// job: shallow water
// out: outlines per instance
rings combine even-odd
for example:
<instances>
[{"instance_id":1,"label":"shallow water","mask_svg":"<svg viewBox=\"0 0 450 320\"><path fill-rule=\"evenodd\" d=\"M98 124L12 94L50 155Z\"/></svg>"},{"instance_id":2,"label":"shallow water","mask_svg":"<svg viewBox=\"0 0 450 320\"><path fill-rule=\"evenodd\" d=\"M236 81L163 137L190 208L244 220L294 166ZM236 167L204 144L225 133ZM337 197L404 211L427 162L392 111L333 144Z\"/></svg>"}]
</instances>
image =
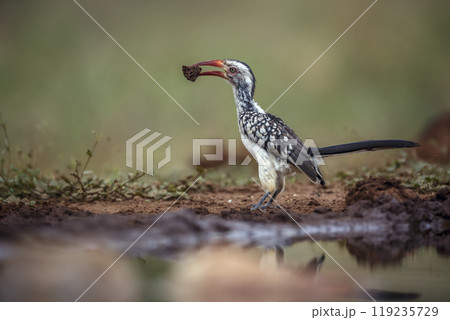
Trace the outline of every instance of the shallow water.
<instances>
[{"instance_id":1,"label":"shallow water","mask_svg":"<svg viewBox=\"0 0 450 320\"><path fill-rule=\"evenodd\" d=\"M369 218L338 215L298 216L301 225L294 223L263 223L229 220L214 216L198 216L188 209L168 214L144 234L146 229L158 216L146 215L118 216L103 215L70 219L55 225L35 226L29 229L5 228L0 230L0 301L73 301L77 299L91 301L269 301L369 301L373 298L378 301L450 301L450 238L447 220L438 219L428 222L408 223L393 214L394 218L375 212ZM319 242L311 241L311 236ZM86 291L98 279L95 285Z\"/></svg>"},{"instance_id":2,"label":"shallow water","mask_svg":"<svg viewBox=\"0 0 450 320\"><path fill-rule=\"evenodd\" d=\"M435 248L421 247L411 251L400 253L404 258L390 262L383 261L359 262L357 257L349 252L346 241L340 241L320 241L316 244L310 241L302 241L283 248L284 254L283 266L279 267L301 268L309 263L311 259L325 254L325 260L315 276L320 284L320 279L334 278L338 277L345 286L354 287L350 295L340 293L331 300L344 301L371 301L371 297L365 294L346 273L350 274L376 301L450 301L450 262L449 258L437 252ZM173 260L163 259L152 256L145 256L138 258L131 258L132 263L136 265L140 271L147 284L142 299L147 300L171 300L173 299L163 288L166 280L170 278L174 268L182 266L185 262L184 258ZM253 247L244 249L243 253L255 258L255 268L261 268L261 261L269 249L260 247ZM156 283L158 289L153 291ZM293 297L294 301L299 300ZM248 300L253 300L250 296Z\"/></svg>"},{"instance_id":3,"label":"shallow water","mask_svg":"<svg viewBox=\"0 0 450 320\"><path fill-rule=\"evenodd\" d=\"M395 263L385 263L382 265L372 266L368 263L364 263L358 262L355 256L351 255L345 246L344 242L319 242L323 247L333 258L365 288L408 293L417 293L421 295L413 301L450 301L450 260L442 255L438 254L435 248L419 248L413 251L406 253L403 259ZM304 261L304 256L320 253L321 251L316 244L306 242L302 242L294 245L286 249L286 256L288 261L292 263L300 263ZM321 274L342 272L342 277L346 277L346 275L335 262L327 258L321 270Z\"/></svg>"}]
</instances>

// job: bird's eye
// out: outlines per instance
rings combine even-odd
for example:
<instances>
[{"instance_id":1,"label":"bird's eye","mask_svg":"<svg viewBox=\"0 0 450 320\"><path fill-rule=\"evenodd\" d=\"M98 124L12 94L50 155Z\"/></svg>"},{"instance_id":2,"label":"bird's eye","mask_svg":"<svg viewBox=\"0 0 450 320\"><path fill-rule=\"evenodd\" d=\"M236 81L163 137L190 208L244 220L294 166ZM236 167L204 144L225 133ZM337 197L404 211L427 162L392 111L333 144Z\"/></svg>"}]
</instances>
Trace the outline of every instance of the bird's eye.
<instances>
[{"instance_id":1,"label":"bird's eye","mask_svg":"<svg viewBox=\"0 0 450 320\"><path fill-rule=\"evenodd\" d=\"M237 68L235 67L231 67L228 69L230 73L236 73L237 72Z\"/></svg>"}]
</instances>

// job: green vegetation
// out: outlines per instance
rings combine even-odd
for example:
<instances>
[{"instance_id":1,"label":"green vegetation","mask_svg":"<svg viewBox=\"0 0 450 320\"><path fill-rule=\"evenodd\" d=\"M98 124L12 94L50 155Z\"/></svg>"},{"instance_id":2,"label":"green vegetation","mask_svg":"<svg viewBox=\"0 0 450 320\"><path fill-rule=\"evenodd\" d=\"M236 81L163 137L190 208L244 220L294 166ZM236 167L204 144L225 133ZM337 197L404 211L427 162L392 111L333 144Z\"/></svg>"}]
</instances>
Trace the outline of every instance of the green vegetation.
<instances>
[{"instance_id":1,"label":"green vegetation","mask_svg":"<svg viewBox=\"0 0 450 320\"><path fill-rule=\"evenodd\" d=\"M132 198L137 196L146 199L174 199L180 196L187 197L184 192L197 178L201 177L200 181L192 186L192 190L205 190L214 186L243 185L252 183L247 167L244 174L241 167L230 171L228 168L216 168L211 171L198 167L196 173L172 182L166 181L148 180L144 173L135 172L127 175L119 174L114 177L101 177L88 170L88 165L94 156L98 145L102 141L104 134L99 136L94 132L95 139L93 145L86 152L86 158L84 162L77 160L64 173L56 172L52 175L44 174L34 164L32 151L28 152L18 151L13 154L6 124L0 115L0 126L4 139L4 143L0 153L0 202L17 202L21 201L31 205L35 202L54 198L75 201L85 201L102 200L119 201ZM413 188L420 192L432 192L443 185L448 185L450 180L450 168L427 163L412 157L408 158L407 153L403 152L399 159L392 160L376 169L364 167L360 170L340 172L334 177L334 182L350 185L369 177L395 177L401 180L406 187Z\"/></svg>"},{"instance_id":2,"label":"green vegetation","mask_svg":"<svg viewBox=\"0 0 450 320\"><path fill-rule=\"evenodd\" d=\"M343 171L337 173L334 181L340 181L347 185L353 185L357 182L372 177L393 177L400 180L405 187L410 188L422 193L427 193L432 192L443 186L450 184L450 166L445 166L429 163L408 155L406 152L402 152L400 158L388 161L384 166L380 166L376 168L370 168L364 167L359 170Z\"/></svg>"},{"instance_id":3,"label":"green vegetation","mask_svg":"<svg viewBox=\"0 0 450 320\"><path fill-rule=\"evenodd\" d=\"M4 138L4 145L0 152L0 202L16 202L21 201L32 205L37 201L55 198L77 201L108 200L119 201L137 196L148 199L168 199L177 198L182 195L188 197L183 192L199 177L202 171L198 170L197 175L192 175L174 182L163 182L155 181L149 182L143 178L145 174L137 172L128 174L127 176L106 178L97 176L87 168L103 135L96 137L92 147L86 151L87 159L83 162L76 160L74 165L70 165L66 173L56 172L52 175L43 174L40 169L33 165L33 152L26 153L20 150L15 153L12 152L6 125L0 114L0 125ZM191 187L199 189L199 183Z\"/></svg>"}]
</instances>

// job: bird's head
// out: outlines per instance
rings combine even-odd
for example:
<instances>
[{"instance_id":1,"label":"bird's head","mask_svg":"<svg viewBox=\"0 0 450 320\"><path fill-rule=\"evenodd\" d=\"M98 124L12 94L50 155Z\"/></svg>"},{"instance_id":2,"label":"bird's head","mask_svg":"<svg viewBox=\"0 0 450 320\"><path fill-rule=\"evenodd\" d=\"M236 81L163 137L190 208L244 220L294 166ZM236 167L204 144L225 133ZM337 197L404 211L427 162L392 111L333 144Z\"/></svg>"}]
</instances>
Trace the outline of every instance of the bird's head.
<instances>
[{"instance_id":1,"label":"bird's head","mask_svg":"<svg viewBox=\"0 0 450 320\"><path fill-rule=\"evenodd\" d=\"M218 76L223 78L229 81L233 87L237 90L241 90L250 93L250 97L253 98L255 87L256 80L250 67L245 63L237 60L227 59L222 60L211 60L198 63L193 65L192 67L209 66L217 67L223 70L217 71L219 70L210 71L204 71L198 74L198 76Z\"/></svg>"}]
</instances>

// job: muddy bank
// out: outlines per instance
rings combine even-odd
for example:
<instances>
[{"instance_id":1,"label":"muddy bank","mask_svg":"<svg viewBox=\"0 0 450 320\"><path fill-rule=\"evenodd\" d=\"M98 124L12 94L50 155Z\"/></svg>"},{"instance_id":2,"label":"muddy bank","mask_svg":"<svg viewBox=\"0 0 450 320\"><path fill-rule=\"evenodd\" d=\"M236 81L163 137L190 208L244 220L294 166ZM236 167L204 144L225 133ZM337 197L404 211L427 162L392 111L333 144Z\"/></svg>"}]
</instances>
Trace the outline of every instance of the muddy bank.
<instances>
[{"instance_id":1,"label":"muddy bank","mask_svg":"<svg viewBox=\"0 0 450 320\"><path fill-rule=\"evenodd\" d=\"M286 245L301 240L326 240L347 239L347 249L357 257L358 261L372 265L398 262L413 249L422 246L435 246L441 254L448 255L450 251L449 225L450 213L450 188L444 188L435 194L425 198L405 190L394 181L388 181L381 179L370 179L365 183L360 183L348 191L345 201L351 204L343 210L338 212L326 207L316 206L312 214L307 214L278 209L268 212L253 212L245 208L237 210L224 209L218 213L209 210L209 206L175 209L164 214L155 214L127 212L112 214L96 213L62 205L56 202L43 203L35 206L15 205L3 205L0 214L0 240L9 243L33 238L54 243L85 243L98 248L106 247L115 250L124 250L146 231L145 235L130 249L130 254L153 254L165 257L176 255L180 252L210 244L231 243L243 246L259 245L269 247Z\"/></svg>"},{"instance_id":2,"label":"muddy bank","mask_svg":"<svg viewBox=\"0 0 450 320\"><path fill-rule=\"evenodd\" d=\"M383 195L388 195L400 201L411 200L416 199L420 197L416 192L410 189L403 187L400 180L389 178L379 177L381 178L371 178L361 181L357 182L354 187L350 188L345 198L347 205L350 205L360 200L367 200L374 201L378 198Z\"/></svg>"}]
</instances>

